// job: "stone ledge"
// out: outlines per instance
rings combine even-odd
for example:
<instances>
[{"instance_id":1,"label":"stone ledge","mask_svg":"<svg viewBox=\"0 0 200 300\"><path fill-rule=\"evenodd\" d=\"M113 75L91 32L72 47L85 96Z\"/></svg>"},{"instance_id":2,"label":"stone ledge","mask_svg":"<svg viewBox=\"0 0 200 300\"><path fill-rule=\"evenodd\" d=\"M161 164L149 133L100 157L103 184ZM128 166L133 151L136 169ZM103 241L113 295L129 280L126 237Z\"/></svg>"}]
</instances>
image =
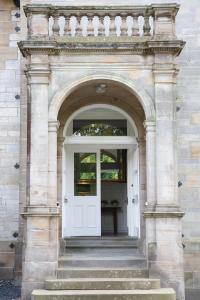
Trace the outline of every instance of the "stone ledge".
<instances>
[{"instance_id":1,"label":"stone ledge","mask_svg":"<svg viewBox=\"0 0 200 300\"><path fill-rule=\"evenodd\" d=\"M54 206L26 206L25 208L24 206L24 210L21 214L22 217L55 217L59 217L61 216L60 211L60 207Z\"/></svg>"},{"instance_id":2,"label":"stone ledge","mask_svg":"<svg viewBox=\"0 0 200 300\"><path fill-rule=\"evenodd\" d=\"M146 211L142 213L145 218L181 218L183 217L185 213L180 211L168 212L170 211Z\"/></svg>"}]
</instances>

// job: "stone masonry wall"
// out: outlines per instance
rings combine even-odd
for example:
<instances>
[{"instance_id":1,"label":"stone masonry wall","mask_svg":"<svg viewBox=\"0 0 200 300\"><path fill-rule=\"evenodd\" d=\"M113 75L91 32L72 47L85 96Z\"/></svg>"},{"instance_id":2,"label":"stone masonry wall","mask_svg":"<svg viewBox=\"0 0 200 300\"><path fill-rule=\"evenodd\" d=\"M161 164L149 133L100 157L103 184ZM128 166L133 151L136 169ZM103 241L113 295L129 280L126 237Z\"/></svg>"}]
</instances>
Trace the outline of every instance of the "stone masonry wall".
<instances>
[{"instance_id":1,"label":"stone masonry wall","mask_svg":"<svg viewBox=\"0 0 200 300\"><path fill-rule=\"evenodd\" d=\"M177 104L177 136L178 158L178 179L182 184L178 190L178 194L182 207L185 212L183 220L183 233L184 237L183 242L185 246L184 250L186 298L186 300L196 300L200 298L200 17L200 4L198 0L188 1L180 1L182 6L179 14L177 18L177 30L178 36L186 41L186 46L178 60L180 71L178 83Z\"/></svg>"},{"instance_id":2,"label":"stone masonry wall","mask_svg":"<svg viewBox=\"0 0 200 300\"><path fill-rule=\"evenodd\" d=\"M0 279L8 279L13 277L15 262L15 248L11 248L16 244L17 238L13 237L13 233L18 232L19 212L19 170L18 166L19 162L20 112L20 93L19 52L17 46L17 40L19 39L20 27L20 18L19 11L14 4L12 0L0 0Z\"/></svg>"}]
</instances>

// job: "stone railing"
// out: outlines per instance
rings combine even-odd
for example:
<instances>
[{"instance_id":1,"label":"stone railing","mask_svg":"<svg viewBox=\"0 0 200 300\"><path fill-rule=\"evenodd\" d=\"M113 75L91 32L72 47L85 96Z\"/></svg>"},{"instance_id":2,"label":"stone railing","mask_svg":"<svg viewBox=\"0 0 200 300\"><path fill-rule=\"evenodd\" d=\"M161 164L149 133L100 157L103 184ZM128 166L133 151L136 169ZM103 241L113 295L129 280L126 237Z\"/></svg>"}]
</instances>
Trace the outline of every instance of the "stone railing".
<instances>
[{"instance_id":1,"label":"stone railing","mask_svg":"<svg viewBox=\"0 0 200 300\"><path fill-rule=\"evenodd\" d=\"M137 37L143 39L158 39L160 38L175 39L175 18L179 8L179 5L175 4L151 4L153 5L141 6L65 6L37 5L27 5L23 8L27 17L28 39L43 39L48 40L60 37L67 37L71 39L75 37L88 37L87 40L91 37L109 37L114 36L119 38L124 37Z\"/></svg>"}]
</instances>

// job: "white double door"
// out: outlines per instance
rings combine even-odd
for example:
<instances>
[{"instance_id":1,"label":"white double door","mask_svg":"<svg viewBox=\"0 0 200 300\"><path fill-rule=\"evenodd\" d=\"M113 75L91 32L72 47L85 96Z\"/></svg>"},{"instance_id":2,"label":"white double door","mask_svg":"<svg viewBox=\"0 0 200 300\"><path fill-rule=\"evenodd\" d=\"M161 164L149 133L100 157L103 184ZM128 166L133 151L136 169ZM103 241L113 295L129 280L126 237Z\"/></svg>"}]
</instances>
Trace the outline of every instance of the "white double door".
<instances>
[{"instance_id":1,"label":"white double door","mask_svg":"<svg viewBox=\"0 0 200 300\"><path fill-rule=\"evenodd\" d=\"M93 147L81 146L83 147L70 145L66 147L67 154L65 164L66 167L65 172L65 182L63 182L64 192L64 216L63 220L64 234L66 236L101 236L101 211L100 178L100 149Z\"/></svg>"},{"instance_id":2,"label":"white double door","mask_svg":"<svg viewBox=\"0 0 200 300\"><path fill-rule=\"evenodd\" d=\"M62 186L63 184L63 216L62 221L63 235L64 237L77 236L101 236L101 183L100 146L90 145L65 145L63 154L64 160L64 170ZM127 216L128 236L139 237L140 219L139 199L138 160L138 149L132 147L128 149L125 145L118 145L117 149L127 149L127 195L128 201L127 210Z\"/></svg>"}]
</instances>

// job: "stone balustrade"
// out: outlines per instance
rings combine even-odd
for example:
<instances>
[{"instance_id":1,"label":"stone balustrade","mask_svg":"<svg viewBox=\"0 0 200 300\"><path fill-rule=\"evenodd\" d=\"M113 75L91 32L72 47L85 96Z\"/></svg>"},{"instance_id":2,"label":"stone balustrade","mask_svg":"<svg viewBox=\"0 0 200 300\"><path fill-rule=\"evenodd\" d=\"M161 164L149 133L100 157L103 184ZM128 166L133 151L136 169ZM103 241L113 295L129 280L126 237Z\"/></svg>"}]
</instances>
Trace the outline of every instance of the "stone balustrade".
<instances>
[{"instance_id":1,"label":"stone balustrade","mask_svg":"<svg viewBox=\"0 0 200 300\"><path fill-rule=\"evenodd\" d=\"M24 6L24 10L27 17L28 39L53 39L61 36L65 36L70 38L79 37L116 37L120 38L125 36L130 37L135 37L151 39L162 37L162 38L175 39L175 18L180 5L175 4L151 4L153 5L139 6L64 6L38 5L28 5Z\"/></svg>"}]
</instances>

